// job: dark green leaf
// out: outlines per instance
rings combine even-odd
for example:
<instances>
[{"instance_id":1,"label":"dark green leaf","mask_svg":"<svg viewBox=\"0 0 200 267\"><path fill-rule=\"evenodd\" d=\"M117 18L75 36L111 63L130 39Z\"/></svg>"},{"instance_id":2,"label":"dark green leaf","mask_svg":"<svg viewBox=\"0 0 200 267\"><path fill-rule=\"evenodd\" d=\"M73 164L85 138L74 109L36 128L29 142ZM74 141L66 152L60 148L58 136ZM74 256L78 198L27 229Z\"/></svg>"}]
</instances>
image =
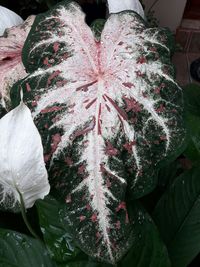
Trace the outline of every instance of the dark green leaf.
<instances>
[{"instance_id":1,"label":"dark green leaf","mask_svg":"<svg viewBox=\"0 0 200 267\"><path fill-rule=\"evenodd\" d=\"M199 167L186 172L179 176L169 188L160 200L157 205L155 209L154 214L155 221L165 242L167 245L170 257L172 261L174 267L184 267L188 265L192 260L200 251L200 180L200 167Z\"/></svg>"},{"instance_id":2,"label":"dark green leaf","mask_svg":"<svg viewBox=\"0 0 200 267\"><path fill-rule=\"evenodd\" d=\"M186 111L192 113L193 115L200 116L200 86L199 86L195 84L190 84L184 88L184 92L185 106Z\"/></svg>"},{"instance_id":3,"label":"dark green leaf","mask_svg":"<svg viewBox=\"0 0 200 267\"><path fill-rule=\"evenodd\" d=\"M190 140L188 145L187 148L184 153L190 160L195 161L200 160L200 117L194 115L190 113L188 113L187 116L187 123L189 135Z\"/></svg>"},{"instance_id":4,"label":"dark green leaf","mask_svg":"<svg viewBox=\"0 0 200 267\"><path fill-rule=\"evenodd\" d=\"M57 266L51 261L47 251L41 242L25 235L10 230L0 229L0 266L3 267L43 267L41 266L48 267L53 267Z\"/></svg>"},{"instance_id":5,"label":"dark green leaf","mask_svg":"<svg viewBox=\"0 0 200 267\"><path fill-rule=\"evenodd\" d=\"M144 209L137 205L132 212L130 210L129 212L135 219L134 227L135 231L135 238L134 243L132 247L129 251L127 255L123 258L118 267L127 267L131 266L138 267L170 267L171 265L168 255L167 249L166 248L159 235L159 233L153 222L151 218L144 210Z\"/></svg>"},{"instance_id":6,"label":"dark green leaf","mask_svg":"<svg viewBox=\"0 0 200 267\"><path fill-rule=\"evenodd\" d=\"M93 32L96 39L97 40L99 41L101 37L101 34L105 24L106 20L104 19L99 19L95 20L91 25L91 28Z\"/></svg>"},{"instance_id":7,"label":"dark green leaf","mask_svg":"<svg viewBox=\"0 0 200 267\"><path fill-rule=\"evenodd\" d=\"M53 259L59 262L63 262L71 260L79 255L79 259L81 257L81 253L79 249L75 247L71 236L69 232L64 229L60 222L59 217L59 211L63 206L52 197L48 196L43 200L39 200L36 204L38 212L40 225L44 238L46 244L48 248Z\"/></svg>"},{"instance_id":8,"label":"dark green leaf","mask_svg":"<svg viewBox=\"0 0 200 267\"><path fill-rule=\"evenodd\" d=\"M179 164L178 160L176 160L174 161L160 169L158 175L158 185L162 188L166 187L169 183L172 183L175 178L180 167L180 162Z\"/></svg>"}]
</instances>

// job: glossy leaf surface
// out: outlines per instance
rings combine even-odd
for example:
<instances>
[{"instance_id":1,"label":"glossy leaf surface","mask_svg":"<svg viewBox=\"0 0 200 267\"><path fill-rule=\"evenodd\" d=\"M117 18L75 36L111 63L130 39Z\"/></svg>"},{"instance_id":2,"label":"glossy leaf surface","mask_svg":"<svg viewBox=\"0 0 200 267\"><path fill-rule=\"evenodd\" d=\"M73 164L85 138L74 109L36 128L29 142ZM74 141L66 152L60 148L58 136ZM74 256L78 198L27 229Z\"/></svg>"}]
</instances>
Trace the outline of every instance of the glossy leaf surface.
<instances>
[{"instance_id":1,"label":"glossy leaf surface","mask_svg":"<svg viewBox=\"0 0 200 267\"><path fill-rule=\"evenodd\" d=\"M200 251L200 216L199 212L200 206L200 181L199 176L200 172L200 168L198 167L184 173L176 179L173 183L168 189L160 200L157 205L154 212L154 218L163 239L167 246L169 253L173 266L180 267L186 267L194 258Z\"/></svg>"},{"instance_id":2,"label":"glossy leaf surface","mask_svg":"<svg viewBox=\"0 0 200 267\"><path fill-rule=\"evenodd\" d=\"M10 230L0 229L0 266L3 267L43 267L41 266L50 267L57 267L51 260L44 246L39 241L20 233L16 232Z\"/></svg>"},{"instance_id":3,"label":"glossy leaf surface","mask_svg":"<svg viewBox=\"0 0 200 267\"><path fill-rule=\"evenodd\" d=\"M51 256L55 261L60 262L65 262L73 259L77 257L80 259L85 257L80 255L81 253L79 249L75 246L71 236L70 231L66 231L60 221L59 212L62 207L62 205L51 196L47 196L44 200L38 200L36 204L38 213L41 230L43 234L44 240L49 250Z\"/></svg>"}]
</instances>

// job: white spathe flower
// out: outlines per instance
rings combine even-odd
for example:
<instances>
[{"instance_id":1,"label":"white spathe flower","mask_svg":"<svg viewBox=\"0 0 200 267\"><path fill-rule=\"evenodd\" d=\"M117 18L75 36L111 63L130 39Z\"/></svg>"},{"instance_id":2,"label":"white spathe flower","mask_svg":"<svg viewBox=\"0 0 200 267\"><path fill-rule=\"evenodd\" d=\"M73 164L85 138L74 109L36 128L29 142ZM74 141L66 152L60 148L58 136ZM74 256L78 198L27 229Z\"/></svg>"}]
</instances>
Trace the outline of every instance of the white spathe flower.
<instances>
[{"instance_id":1,"label":"white spathe flower","mask_svg":"<svg viewBox=\"0 0 200 267\"><path fill-rule=\"evenodd\" d=\"M12 11L2 6L0 6L0 36L3 35L4 32L6 28L9 28L13 26L17 26L22 23L23 23L23 19L18 15Z\"/></svg>"},{"instance_id":2,"label":"white spathe flower","mask_svg":"<svg viewBox=\"0 0 200 267\"><path fill-rule=\"evenodd\" d=\"M145 18L144 11L142 6L139 0L108 0L109 13L117 13L126 10L132 10L139 14L144 20Z\"/></svg>"},{"instance_id":3,"label":"white spathe flower","mask_svg":"<svg viewBox=\"0 0 200 267\"><path fill-rule=\"evenodd\" d=\"M32 207L37 199L42 199L49 193L50 187L43 157L43 149L40 135L33 121L29 108L21 101L20 105L5 115L0 121L0 186L1 190L0 195L0 203L6 208L5 206L8 200L13 202L9 204L10 208L14 208L19 201L20 203L20 198L19 191L22 196L26 208Z\"/></svg>"}]
</instances>

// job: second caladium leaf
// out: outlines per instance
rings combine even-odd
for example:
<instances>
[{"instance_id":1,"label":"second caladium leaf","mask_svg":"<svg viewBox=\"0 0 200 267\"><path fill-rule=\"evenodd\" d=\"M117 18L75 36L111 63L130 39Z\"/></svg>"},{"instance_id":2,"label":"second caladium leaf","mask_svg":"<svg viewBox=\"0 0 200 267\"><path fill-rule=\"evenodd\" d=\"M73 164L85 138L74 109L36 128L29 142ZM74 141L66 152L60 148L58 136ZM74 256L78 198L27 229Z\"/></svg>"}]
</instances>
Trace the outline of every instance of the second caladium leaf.
<instances>
[{"instance_id":1,"label":"second caladium leaf","mask_svg":"<svg viewBox=\"0 0 200 267\"><path fill-rule=\"evenodd\" d=\"M100 259L112 263L119 260L131 245L134 235L134 225L126 210L125 197L127 185L132 188L135 196L139 197L146 193L145 189L151 182L156 164L168 156L182 144L184 136L182 121L182 92L173 79L173 69L169 63L170 52L167 46L168 39L161 29L147 29L142 19L134 12L124 12L111 15L105 25L99 42L96 41L91 30L84 21L85 16L78 5L74 3L64 2L50 11L37 17L23 49L23 62L30 75L15 86L12 90L13 105L17 104L17 92L24 89L24 100L31 110L36 124L42 137L46 160L52 185L66 202L66 218L73 231L75 239L80 247L87 253Z\"/></svg>"},{"instance_id":2,"label":"second caladium leaf","mask_svg":"<svg viewBox=\"0 0 200 267\"><path fill-rule=\"evenodd\" d=\"M15 82L22 78L26 76L27 74L22 63L21 55L23 46L31 27L34 20L35 16L30 16L23 24L5 30L4 35L0 37L0 117L1 115L1 109L5 109L8 110L10 106L10 89ZM1 11L0 14L1 16Z\"/></svg>"}]
</instances>

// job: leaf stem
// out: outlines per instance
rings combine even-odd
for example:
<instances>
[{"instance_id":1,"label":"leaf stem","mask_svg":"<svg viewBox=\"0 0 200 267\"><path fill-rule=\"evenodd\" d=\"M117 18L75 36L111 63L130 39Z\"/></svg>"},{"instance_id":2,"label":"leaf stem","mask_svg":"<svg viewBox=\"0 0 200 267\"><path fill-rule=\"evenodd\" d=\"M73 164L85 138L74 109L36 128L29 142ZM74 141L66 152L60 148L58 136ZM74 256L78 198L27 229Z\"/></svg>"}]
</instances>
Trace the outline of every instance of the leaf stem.
<instances>
[{"instance_id":1,"label":"leaf stem","mask_svg":"<svg viewBox=\"0 0 200 267\"><path fill-rule=\"evenodd\" d=\"M22 194L18 191L20 198L20 206L22 217L26 226L32 235L32 236L41 241L40 237L37 235L31 226L29 222L26 214L26 210Z\"/></svg>"}]
</instances>

